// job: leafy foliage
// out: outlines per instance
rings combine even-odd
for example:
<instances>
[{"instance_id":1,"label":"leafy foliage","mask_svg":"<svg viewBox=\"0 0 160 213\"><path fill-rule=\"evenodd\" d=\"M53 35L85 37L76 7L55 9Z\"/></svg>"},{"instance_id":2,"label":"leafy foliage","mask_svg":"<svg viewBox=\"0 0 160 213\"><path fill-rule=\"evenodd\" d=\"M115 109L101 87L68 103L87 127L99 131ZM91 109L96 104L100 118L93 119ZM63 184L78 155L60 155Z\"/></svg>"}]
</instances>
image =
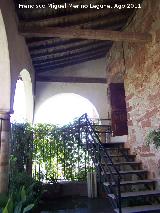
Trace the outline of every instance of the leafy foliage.
<instances>
[{"instance_id":1,"label":"leafy foliage","mask_svg":"<svg viewBox=\"0 0 160 213\"><path fill-rule=\"evenodd\" d=\"M12 132L11 137L12 135L11 152L11 164L12 170L13 172L17 171L20 172L28 171L29 161L32 157L33 139L33 130L32 126L28 123L15 123L13 124L12 125Z\"/></svg>"},{"instance_id":2,"label":"leafy foliage","mask_svg":"<svg viewBox=\"0 0 160 213\"><path fill-rule=\"evenodd\" d=\"M148 135L147 134L146 143L149 147L150 144L154 144L156 149L158 149L160 146L160 129L156 129L158 130L154 130L150 131Z\"/></svg>"},{"instance_id":3,"label":"leafy foliage","mask_svg":"<svg viewBox=\"0 0 160 213\"><path fill-rule=\"evenodd\" d=\"M34 180L33 178L29 176L25 173L16 173L15 175L10 178L9 192L8 195L0 194L0 208L2 208L2 213L25 213L29 211L34 207L36 207L43 193L42 187L42 183L39 182Z\"/></svg>"},{"instance_id":4,"label":"leafy foliage","mask_svg":"<svg viewBox=\"0 0 160 213\"><path fill-rule=\"evenodd\" d=\"M77 120L73 124L69 124L62 127L58 127L54 125L48 124L37 124L33 126L27 123L23 124L13 124L12 129L13 140L12 147L12 154L11 165L14 170L18 168L19 172L23 171L27 171L29 167L29 162L32 162L32 172L34 176L37 180L53 181L54 183L58 179L74 180L85 179L87 171L92 169L92 162L90 157L87 152L83 150L79 143L77 129ZM20 162L20 165L17 164Z\"/></svg>"},{"instance_id":5,"label":"leafy foliage","mask_svg":"<svg viewBox=\"0 0 160 213\"><path fill-rule=\"evenodd\" d=\"M24 213L28 212L34 207L34 203L30 203L30 196L32 196L32 190L26 190L24 186L23 186L19 189L20 190L16 192L16 195L15 193L10 195L7 202L6 206L3 208L2 213Z\"/></svg>"}]
</instances>

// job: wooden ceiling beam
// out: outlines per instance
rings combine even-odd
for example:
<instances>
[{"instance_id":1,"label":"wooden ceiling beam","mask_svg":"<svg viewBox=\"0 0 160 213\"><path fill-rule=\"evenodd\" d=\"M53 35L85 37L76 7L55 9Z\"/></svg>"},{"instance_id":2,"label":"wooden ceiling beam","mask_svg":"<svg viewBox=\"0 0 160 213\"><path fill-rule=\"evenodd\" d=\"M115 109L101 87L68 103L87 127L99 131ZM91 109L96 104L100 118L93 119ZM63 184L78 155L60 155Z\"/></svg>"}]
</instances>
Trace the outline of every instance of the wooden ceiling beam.
<instances>
[{"instance_id":1,"label":"wooden ceiling beam","mask_svg":"<svg viewBox=\"0 0 160 213\"><path fill-rule=\"evenodd\" d=\"M81 77L65 76L36 76L36 81L43 82L57 82L72 83L97 83L106 84L107 81L106 78L97 78L85 77Z\"/></svg>"},{"instance_id":2,"label":"wooden ceiling beam","mask_svg":"<svg viewBox=\"0 0 160 213\"><path fill-rule=\"evenodd\" d=\"M69 60L78 60L82 58L88 58L88 57L97 55L102 54L105 56L105 52L106 54L108 50L106 48L102 48L96 51L95 50L84 52L74 55L75 54L70 55L67 57L60 57L56 59L51 59L50 61L44 62L46 61L41 61L41 63L35 63L37 64L33 63L33 64L35 68L43 68L48 67L53 65L51 64L58 63L64 63Z\"/></svg>"},{"instance_id":3,"label":"wooden ceiling beam","mask_svg":"<svg viewBox=\"0 0 160 213\"><path fill-rule=\"evenodd\" d=\"M48 27L65 26L79 24L77 25L90 21L94 21L92 20L96 19L100 17L103 17L107 15L113 11L111 10L105 9L101 10L103 9L95 11L91 10L87 11L85 10L84 9L82 13L79 13L57 17L49 18L50 19L45 19L34 21L21 21L20 24L21 27L38 27L36 26L44 27Z\"/></svg>"},{"instance_id":4,"label":"wooden ceiling beam","mask_svg":"<svg viewBox=\"0 0 160 213\"><path fill-rule=\"evenodd\" d=\"M81 39L67 39L55 38L51 37L53 38L47 38L47 40L38 41L28 42L27 40L27 45L29 48L29 50L35 50L39 48L43 48L42 49L50 46L55 47L60 45L64 45L73 43L79 41L81 41Z\"/></svg>"},{"instance_id":5,"label":"wooden ceiling beam","mask_svg":"<svg viewBox=\"0 0 160 213\"><path fill-rule=\"evenodd\" d=\"M53 62L53 65L48 67L42 68L44 69L36 68L35 69L38 74L39 73L44 72L53 71L57 69L63 68L65 67L74 65L82 63L93 60L96 60L100 58L104 57L104 53L102 52L98 53L100 54L92 55L93 56L89 55L90 56L82 58L75 60L67 60L63 62L59 63L57 63Z\"/></svg>"},{"instance_id":6,"label":"wooden ceiling beam","mask_svg":"<svg viewBox=\"0 0 160 213\"><path fill-rule=\"evenodd\" d=\"M51 53L43 54L40 56L32 56L32 61L34 62L45 61L46 59L50 59L54 60L62 58L65 58L70 56L74 56L78 54L82 54L87 52L87 53L91 51L92 52L97 52L95 51L102 49L106 49L106 50L112 45L106 44L106 45L102 42L101 42L97 44L93 44L88 46L83 46L79 48L68 51L63 51L59 53Z\"/></svg>"},{"instance_id":7,"label":"wooden ceiling beam","mask_svg":"<svg viewBox=\"0 0 160 213\"><path fill-rule=\"evenodd\" d=\"M104 17L100 19L94 20L96 21L91 21L87 23L83 23L85 24L81 25L82 27L82 29L96 29L94 28L106 25L110 25L111 28L113 24L114 25L122 22L125 20L127 20L128 16L129 15L122 13L124 14L118 14L114 13L116 14L112 14L112 16L108 17L109 16L105 17Z\"/></svg>"},{"instance_id":8,"label":"wooden ceiling beam","mask_svg":"<svg viewBox=\"0 0 160 213\"><path fill-rule=\"evenodd\" d=\"M32 57L36 56L34 57L42 56L46 54L54 54L62 52L65 53L63 52L71 51L77 49L79 49L85 47L89 47L87 46L103 43L104 45L105 46L110 44L110 42L90 40L84 40L82 41L76 42L65 44L67 45L51 46L53 45L46 47L44 46L42 50L42 48L38 49L32 51L32 50L30 51L31 57Z\"/></svg>"},{"instance_id":9,"label":"wooden ceiling beam","mask_svg":"<svg viewBox=\"0 0 160 213\"><path fill-rule=\"evenodd\" d=\"M69 28L47 27L46 28L42 27L33 27L35 28L29 27L19 27L19 33L24 36L46 37L51 37L70 38L88 39L103 40L119 41L134 42L148 42L152 41L152 37L149 33L127 32L123 32L104 30L79 29Z\"/></svg>"}]
</instances>

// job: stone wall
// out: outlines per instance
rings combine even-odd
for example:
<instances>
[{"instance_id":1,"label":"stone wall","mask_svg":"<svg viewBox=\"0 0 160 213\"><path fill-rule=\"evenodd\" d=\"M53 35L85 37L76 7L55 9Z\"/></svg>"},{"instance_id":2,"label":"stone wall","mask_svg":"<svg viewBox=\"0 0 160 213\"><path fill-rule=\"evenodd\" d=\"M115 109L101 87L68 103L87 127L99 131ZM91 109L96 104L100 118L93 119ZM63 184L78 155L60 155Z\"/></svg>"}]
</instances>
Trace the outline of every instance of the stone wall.
<instances>
[{"instance_id":1,"label":"stone wall","mask_svg":"<svg viewBox=\"0 0 160 213\"><path fill-rule=\"evenodd\" d=\"M152 1L148 0L144 0L141 8L137 12L130 24L126 27L125 31L132 32L138 32L151 33L153 38L151 43L136 43L118 42L114 44L108 55L109 59L106 67L107 71L108 83L113 82L124 82L128 117L128 126L129 130L128 139L128 145L131 149L132 152L137 154L137 159L139 159L143 162L143 166L150 171L150 177L160 177L160 156L158 151L153 146L147 147L146 144L146 134L152 129L157 129L160 125L160 21L160 1L156 0Z\"/></svg>"}]
</instances>

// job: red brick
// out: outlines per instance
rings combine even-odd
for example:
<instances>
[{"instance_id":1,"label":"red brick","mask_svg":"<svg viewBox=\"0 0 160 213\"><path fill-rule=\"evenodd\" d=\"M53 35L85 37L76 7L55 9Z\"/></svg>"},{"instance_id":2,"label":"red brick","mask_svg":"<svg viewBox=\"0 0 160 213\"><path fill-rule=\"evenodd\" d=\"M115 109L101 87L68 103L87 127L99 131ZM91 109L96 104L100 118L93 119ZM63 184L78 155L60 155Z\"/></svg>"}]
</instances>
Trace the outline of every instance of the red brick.
<instances>
[{"instance_id":1,"label":"red brick","mask_svg":"<svg viewBox=\"0 0 160 213\"><path fill-rule=\"evenodd\" d=\"M141 122L141 126L144 128L145 127L151 127L151 121L149 120L145 120Z\"/></svg>"},{"instance_id":2,"label":"red brick","mask_svg":"<svg viewBox=\"0 0 160 213\"><path fill-rule=\"evenodd\" d=\"M150 152L150 147L145 145L144 144L141 148L141 152Z\"/></svg>"},{"instance_id":3,"label":"red brick","mask_svg":"<svg viewBox=\"0 0 160 213\"><path fill-rule=\"evenodd\" d=\"M152 157L156 155L153 153L144 153L146 154L142 153L139 155L142 157Z\"/></svg>"}]
</instances>

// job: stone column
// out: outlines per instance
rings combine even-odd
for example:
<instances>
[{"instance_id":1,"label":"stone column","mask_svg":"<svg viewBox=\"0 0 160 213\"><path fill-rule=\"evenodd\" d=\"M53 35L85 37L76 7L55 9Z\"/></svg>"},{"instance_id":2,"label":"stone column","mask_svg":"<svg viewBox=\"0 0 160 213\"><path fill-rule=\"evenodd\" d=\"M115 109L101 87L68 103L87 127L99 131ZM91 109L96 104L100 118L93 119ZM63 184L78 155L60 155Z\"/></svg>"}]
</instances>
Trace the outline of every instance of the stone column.
<instances>
[{"instance_id":1,"label":"stone column","mask_svg":"<svg viewBox=\"0 0 160 213\"><path fill-rule=\"evenodd\" d=\"M8 188L9 172L9 149L10 131L10 113L5 112L0 112L0 193L6 193L8 192Z\"/></svg>"}]
</instances>

